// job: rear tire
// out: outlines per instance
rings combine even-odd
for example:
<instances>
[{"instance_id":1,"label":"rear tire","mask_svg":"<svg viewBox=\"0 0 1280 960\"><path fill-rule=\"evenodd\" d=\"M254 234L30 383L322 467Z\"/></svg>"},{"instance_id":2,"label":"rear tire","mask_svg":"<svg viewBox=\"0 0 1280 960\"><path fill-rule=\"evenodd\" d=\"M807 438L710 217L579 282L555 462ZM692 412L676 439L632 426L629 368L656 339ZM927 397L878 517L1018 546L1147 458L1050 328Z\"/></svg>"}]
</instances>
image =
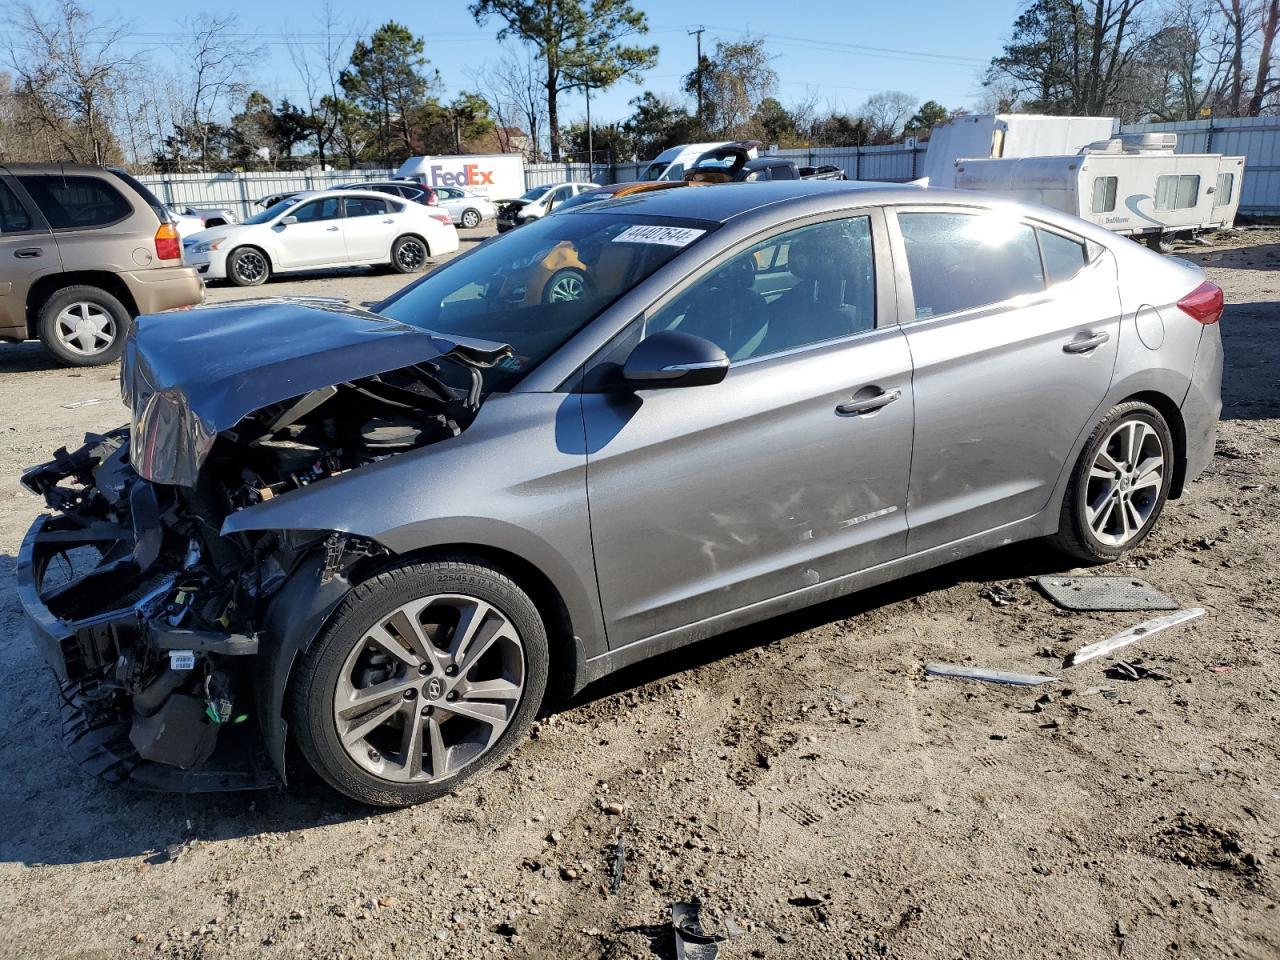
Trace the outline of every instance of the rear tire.
<instances>
[{"instance_id":1,"label":"rear tire","mask_svg":"<svg viewBox=\"0 0 1280 960\"><path fill-rule=\"evenodd\" d=\"M1146 540L1166 504L1175 464L1172 434L1162 415L1148 404L1130 400L1114 407L1097 426L1083 448L1064 496L1058 530L1050 542L1062 552L1088 563L1113 562Z\"/></svg>"},{"instance_id":2,"label":"rear tire","mask_svg":"<svg viewBox=\"0 0 1280 960\"><path fill-rule=\"evenodd\" d=\"M477 210L468 208L463 213L461 219L461 224L464 228L473 229L479 226L482 220L480 213Z\"/></svg>"},{"instance_id":3,"label":"rear tire","mask_svg":"<svg viewBox=\"0 0 1280 960\"><path fill-rule=\"evenodd\" d=\"M227 257L226 266L227 279L234 285L242 287L262 285L270 276L271 272L270 261L266 254L255 247L241 247L232 251Z\"/></svg>"},{"instance_id":4,"label":"rear tire","mask_svg":"<svg viewBox=\"0 0 1280 960\"><path fill-rule=\"evenodd\" d=\"M130 312L115 296L100 288L87 285L74 285L55 292L41 307L37 319L37 335L52 355L67 366L95 366L113 362L119 358L132 323Z\"/></svg>"},{"instance_id":5,"label":"rear tire","mask_svg":"<svg viewBox=\"0 0 1280 960\"><path fill-rule=\"evenodd\" d=\"M392 246L391 253L390 266L397 272L406 274L419 272L423 270L426 266L429 255L429 249L425 241L415 235L407 235L398 238Z\"/></svg>"},{"instance_id":6,"label":"rear tire","mask_svg":"<svg viewBox=\"0 0 1280 960\"><path fill-rule=\"evenodd\" d=\"M1171 236L1163 233L1157 233L1144 235L1143 241L1146 246L1153 251L1165 255L1173 253L1173 247Z\"/></svg>"},{"instance_id":7,"label":"rear tire","mask_svg":"<svg viewBox=\"0 0 1280 960\"><path fill-rule=\"evenodd\" d=\"M540 707L546 688L550 654L546 631L537 609L526 593L499 569L464 559L445 559L391 568L352 589L322 633L304 655L290 689L289 718L302 755L321 777L341 793L365 803L392 808L442 797L503 759L524 739Z\"/></svg>"}]
</instances>

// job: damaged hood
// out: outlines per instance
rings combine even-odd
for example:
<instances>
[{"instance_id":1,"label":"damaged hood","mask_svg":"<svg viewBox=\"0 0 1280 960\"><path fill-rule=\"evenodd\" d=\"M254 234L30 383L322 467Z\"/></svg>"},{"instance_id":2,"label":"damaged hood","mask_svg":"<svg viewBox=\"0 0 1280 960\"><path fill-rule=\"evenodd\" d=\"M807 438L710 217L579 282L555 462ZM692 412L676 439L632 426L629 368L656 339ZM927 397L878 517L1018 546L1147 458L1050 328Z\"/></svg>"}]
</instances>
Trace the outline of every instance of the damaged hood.
<instances>
[{"instance_id":1,"label":"damaged hood","mask_svg":"<svg viewBox=\"0 0 1280 960\"><path fill-rule=\"evenodd\" d=\"M474 367L489 367L512 352L507 344L443 336L345 304L272 299L139 317L127 341L121 367L121 395L132 412L131 464L141 476L156 483L192 486L219 432L230 429L255 410L325 387L448 356Z\"/></svg>"}]
</instances>

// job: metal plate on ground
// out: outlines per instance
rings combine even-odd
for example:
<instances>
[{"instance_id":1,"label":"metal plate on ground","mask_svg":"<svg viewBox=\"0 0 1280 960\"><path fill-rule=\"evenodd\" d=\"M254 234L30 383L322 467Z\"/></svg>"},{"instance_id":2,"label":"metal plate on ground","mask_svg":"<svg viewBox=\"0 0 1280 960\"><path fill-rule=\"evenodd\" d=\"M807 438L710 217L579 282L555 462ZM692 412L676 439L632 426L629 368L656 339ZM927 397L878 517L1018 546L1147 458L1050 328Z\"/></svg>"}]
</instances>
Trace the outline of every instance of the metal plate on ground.
<instances>
[{"instance_id":1,"label":"metal plate on ground","mask_svg":"<svg viewBox=\"0 0 1280 960\"><path fill-rule=\"evenodd\" d=\"M1145 581L1131 577L1107 576L1073 577L1041 576L1034 579L1040 589L1058 606L1075 611L1117 611L1172 610L1181 608L1180 603L1157 590Z\"/></svg>"}]
</instances>

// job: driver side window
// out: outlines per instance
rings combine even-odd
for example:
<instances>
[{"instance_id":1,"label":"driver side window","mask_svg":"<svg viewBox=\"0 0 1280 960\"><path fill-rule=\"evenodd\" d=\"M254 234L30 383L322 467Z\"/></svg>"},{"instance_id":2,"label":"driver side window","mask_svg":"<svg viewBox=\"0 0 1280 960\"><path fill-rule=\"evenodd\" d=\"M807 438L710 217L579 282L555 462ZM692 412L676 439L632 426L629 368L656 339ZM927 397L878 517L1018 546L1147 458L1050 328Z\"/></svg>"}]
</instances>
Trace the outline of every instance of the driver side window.
<instances>
[{"instance_id":1,"label":"driver side window","mask_svg":"<svg viewBox=\"0 0 1280 960\"><path fill-rule=\"evenodd\" d=\"M708 339L721 347L733 362L758 358L867 331L875 326L874 268L869 217L859 216L792 229L760 242L713 270L648 319L645 335L664 330L679 330Z\"/></svg>"},{"instance_id":2,"label":"driver side window","mask_svg":"<svg viewBox=\"0 0 1280 960\"><path fill-rule=\"evenodd\" d=\"M336 219L340 216L340 198L334 197L327 197L304 204L298 207L291 213L300 223Z\"/></svg>"}]
</instances>

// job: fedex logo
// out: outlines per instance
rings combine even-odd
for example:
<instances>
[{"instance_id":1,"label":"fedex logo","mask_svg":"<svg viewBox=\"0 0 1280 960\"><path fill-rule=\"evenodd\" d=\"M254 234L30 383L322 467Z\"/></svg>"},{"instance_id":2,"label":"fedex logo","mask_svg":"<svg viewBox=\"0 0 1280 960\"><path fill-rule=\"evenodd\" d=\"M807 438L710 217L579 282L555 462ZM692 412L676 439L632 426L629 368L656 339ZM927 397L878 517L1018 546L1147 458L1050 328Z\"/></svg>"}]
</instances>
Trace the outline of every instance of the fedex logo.
<instances>
[{"instance_id":1,"label":"fedex logo","mask_svg":"<svg viewBox=\"0 0 1280 960\"><path fill-rule=\"evenodd\" d=\"M458 187L488 185L493 185L494 170L482 170L475 164L464 164L461 172L452 172L439 165L431 167L431 178L433 186L451 186Z\"/></svg>"}]
</instances>

